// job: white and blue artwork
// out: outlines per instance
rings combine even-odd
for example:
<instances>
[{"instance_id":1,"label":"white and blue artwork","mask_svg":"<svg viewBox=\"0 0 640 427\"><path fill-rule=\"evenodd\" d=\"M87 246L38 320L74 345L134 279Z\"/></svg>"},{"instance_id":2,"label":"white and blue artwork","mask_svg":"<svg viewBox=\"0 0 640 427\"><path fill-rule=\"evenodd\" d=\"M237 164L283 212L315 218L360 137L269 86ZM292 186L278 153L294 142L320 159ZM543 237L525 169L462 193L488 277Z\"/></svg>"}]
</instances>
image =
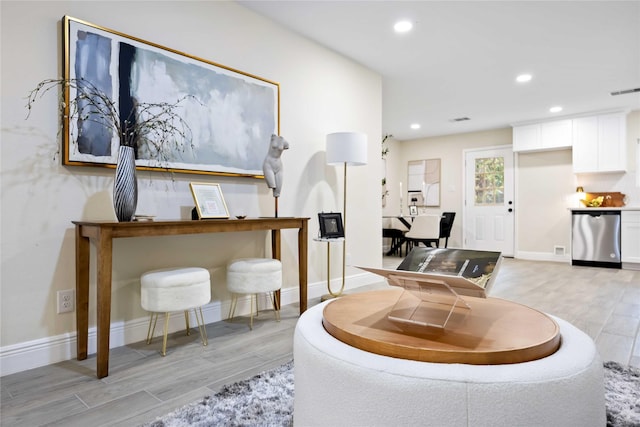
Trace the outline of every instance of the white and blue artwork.
<instances>
[{"instance_id":1,"label":"white and blue artwork","mask_svg":"<svg viewBox=\"0 0 640 427\"><path fill-rule=\"evenodd\" d=\"M65 27L68 32L67 51L69 78L86 79L111 98L118 108L121 121L129 117L132 110L140 103L174 103L182 98L177 114L189 125L191 140L182 147L165 154L165 159L160 166L154 159L152 146L146 146L143 140L136 148L136 164L141 167L209 174L226 174L262 177L262 164L268 150L271 134L279 134L279 84L113 31L65 16ZM99 123L101 118L97 115L78 119L69 127L76 129L77 140L68 139L69 147L65 147L65 163L78 165L115 164L119 137Z\"/></svg>"}]
</instances>

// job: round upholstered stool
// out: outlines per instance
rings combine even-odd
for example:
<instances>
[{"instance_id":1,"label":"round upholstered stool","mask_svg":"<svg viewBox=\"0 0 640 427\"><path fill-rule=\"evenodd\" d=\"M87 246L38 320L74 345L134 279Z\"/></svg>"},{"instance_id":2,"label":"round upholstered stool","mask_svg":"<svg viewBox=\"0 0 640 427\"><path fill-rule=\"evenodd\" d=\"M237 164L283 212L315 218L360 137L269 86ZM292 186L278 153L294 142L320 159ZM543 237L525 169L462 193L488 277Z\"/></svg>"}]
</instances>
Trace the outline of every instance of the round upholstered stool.
<instances>
[{"instance_id":1,"label":"round upholstered stool","mask_svg":"<svg viewBox=\"0 0 640 427\"><path fill-rule=\"evenodd\" d=\"M193 308L203 344L208 344L202 311L202 306L208 303L211 298L210 276L207 269L193 267L191 268L173 268L150 271L145 273L141 276L141 305L143 309L152 312L150 319L147 338L147 345L151 342L157 321L159 313L165 313L165 318L163 338L162 355L166 355L166 348L169 318L169 312L184 311L187 334L190 335L189 316L189 310Z\"/></svg>"},{"instance_id":2,"label":"round upholstered stool","mask_svg":"<svg viewBox=\"0 0 640 427\"><path fill-rule=\"evenodd\" d=\"M253 323L253 306L255 300L256 316L259 314L257 294L262 293L268 293L274 309L277 321L280 319L279 311L279 307L272 292L282 289L282 266L280 261L276 259L264 258L244 258L234 260L229 263L227 267L227 288L232 294L232 300L229 314L229 318L233 318L237 304L238 294L250 294L250 329L252 329Z\"/></svg>"},{"instance_id":3,"label":"round upholstered stool","mask_svg":"<svg viewBox=\"0 0 640 427\"><path fill-rule=\"evenodd\" d=\"M328 333L322 325L324 306L333 302L329 301L308 309L298 320L294 335L294 379L295 383L294 426L335 426L339 425L380 426L402 425L413 426L515 426L522 427L545 426L604 426L606 421L602 363L592 338L569 323L554 317L559 326L562 341L559 349L549 356L529 362L498 365L482 365L431 363L389 357L367 352L341 342Z\"/></svg>"}]
</instances>

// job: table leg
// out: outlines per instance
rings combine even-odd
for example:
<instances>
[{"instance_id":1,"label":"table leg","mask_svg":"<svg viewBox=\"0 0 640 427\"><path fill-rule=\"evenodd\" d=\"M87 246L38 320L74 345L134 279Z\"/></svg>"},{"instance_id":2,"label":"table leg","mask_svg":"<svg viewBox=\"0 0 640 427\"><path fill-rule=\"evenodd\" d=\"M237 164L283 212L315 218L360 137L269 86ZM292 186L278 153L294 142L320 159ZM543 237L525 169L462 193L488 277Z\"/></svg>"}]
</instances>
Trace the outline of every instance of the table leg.
<instances>
[{"instance_id":1,"label":"table leg","mask_svg":"<svg viewBox=\"0 0 640 427\"><path fill-rule=\"evenodd\" d=\"M308 262L308 251L307 247L308 235L308 228L307 221L303 221L302 225L298 233L298 257L299 281L300 314L307 310L307 294L308 278L307 274Z\"/></svg>"},{"instance_id":2,"label":"table leg","mask_svg":"<svg viewBox=\"0 0 640 427\"><path fill-rule=\"evenodd\" d=\"M87 358L88 346L88 317L90 257L90 242L89 238L82 235L82 226L76 225L75 235L76 251L76 300L77 348L77 360L84 360Z\"/></svg>"},{"instance_id":3,"label":"table leg","mask_svg":"<svg viewBox=\"0 0 640 427\"><path fill-rule=\"evenodd\" d=\"M272 230L271 239L272 237L272 255L274 259L281 260L281 230L277 229ZM279 289L274 292L274 301L275 309L280 311L281 303L281 290Z\"/></svg>"},{"instance_id":4,"label":"table leg","mask_svg":"<svg viewBox=\"0 0 640 427\"><path fill-rule=\"evenodd\" d=\"M112 238L111 233L101 230L96 243L97 249L97 377L102 378L108 376L109 362L110 317L111 307L112 256Z\"/></svg>"}]
</instances>

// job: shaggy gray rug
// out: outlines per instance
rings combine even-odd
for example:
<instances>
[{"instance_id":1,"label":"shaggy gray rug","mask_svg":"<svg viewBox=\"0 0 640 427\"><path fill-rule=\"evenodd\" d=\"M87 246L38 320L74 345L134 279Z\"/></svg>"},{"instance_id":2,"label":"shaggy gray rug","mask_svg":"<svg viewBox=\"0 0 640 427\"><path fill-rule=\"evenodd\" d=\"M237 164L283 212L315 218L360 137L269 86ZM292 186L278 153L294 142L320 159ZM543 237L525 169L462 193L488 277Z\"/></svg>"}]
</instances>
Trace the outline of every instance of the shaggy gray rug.
<instances>
[{"instance_id":1,"label":"shaggy gray rug","mask_svg":"<svg viewBox=\"0 0 640 427\"><path fill-rule=\"evenodd\" d=\"M293 360L281 366L262 373L252 378L226 386L215 395L206 397L202 400L185 406L144 426L146 427L224 426L229 427L290 427L293 423L293 403L294 393ZM640 370L632 367L623 366L615 362L605 362L605 392L608 427L640 427Z\"/></svg>"},{"instance_id":2,"label":"shaggy gray rug","mask_svg":"<svg viewBox=\"0 0 640 427\"><path fill-rule=\"evenodd\" d=\"M612 361L604 362L605 372L605 395L607 411L607 427L636 427L640 426L640 369L621 365Z\"/></svg>"},{"instance_id":3,"label":"shaggy gray rug","mask_svg":"<svg viewBox=\"0 0 640 427\"><path fill-rule=\"evenodd\" d=\"M293 402L294 394L293 361L290 361L280 367L261 373L249 379L225 386L215 395L206 397L202 400L185 406L145 426L148 427L183 427L190 426L203 427L207 426L226 427L254 426L287 427L292 426Z\"/></svg>"}]
</instances>

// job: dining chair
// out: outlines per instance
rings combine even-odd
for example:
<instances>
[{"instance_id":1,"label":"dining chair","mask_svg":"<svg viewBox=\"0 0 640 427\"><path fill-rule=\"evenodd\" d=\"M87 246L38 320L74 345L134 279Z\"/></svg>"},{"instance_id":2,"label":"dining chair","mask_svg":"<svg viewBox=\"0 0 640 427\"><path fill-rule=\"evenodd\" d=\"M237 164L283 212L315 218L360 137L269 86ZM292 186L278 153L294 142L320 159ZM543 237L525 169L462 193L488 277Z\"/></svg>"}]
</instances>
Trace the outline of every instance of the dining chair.
<instances>
[{"instance_id":1,"label":"dining chair","mask_svg":"<svg viewBox=\"0 0 640 427\"><path fill-rule=\"evenodd\" d=\"M422 243L426 246L431 246L432 243L436 243L435 247L439 247L439 243L441 215L419 215L415 217L410 230L406 233L404 237L406 241L406 254L414 247Z\"/></svg>"},{"instance_id":2,"label":"dining chair","mask_svg":"<svg viewBox=\"0 0 640 427\"><path fill-rule=\"evenodd\" d=\"M448 246L448 240L450 236L453 224L456 214L455 212L443 212L440 224L440 233L439 238L445 238L445 243L444 247L447 248Z\"/></svg>"},{"instance_id":3,"label":"dining chair","mask_svg":"<svg viewBox=\"0 0 640 427\"><path fill-rule=\"evenodd\" d=\"M402 256L402 247L405 241L404 237L409 228L404 225L398 218L392 217L394 218L383 218L383 238L391 238L391 245L389 250L386 254L387 256L394 255Z\"/></svg>"}]
</instances>

